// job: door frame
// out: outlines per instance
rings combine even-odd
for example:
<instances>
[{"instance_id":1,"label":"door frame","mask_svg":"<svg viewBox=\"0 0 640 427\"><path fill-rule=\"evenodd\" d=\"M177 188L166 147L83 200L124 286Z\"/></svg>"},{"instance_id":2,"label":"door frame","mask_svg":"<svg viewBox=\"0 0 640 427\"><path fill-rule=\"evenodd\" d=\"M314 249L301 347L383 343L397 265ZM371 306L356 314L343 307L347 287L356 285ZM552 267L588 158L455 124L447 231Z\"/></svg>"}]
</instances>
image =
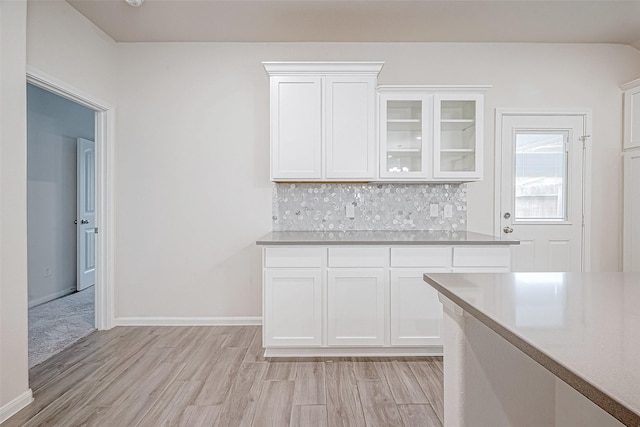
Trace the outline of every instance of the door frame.
<instances>
[{"instance_id":1,"label":"door frame","mask_svg":"<svg viewBox=\"0 0 640 427\"><path fill-rule=\"evenodd\" d=\"M502 155L503 149L502 132L503 118L507 116L580 116L584 118L584 124L583 135L587 136L582 159L583 164L582 175L582 208L583 220L581 254L582 272L591 272L591 224L592 148L593 143L592 120L592 113L590 109L577 108L573 109L526 109L496 108L494 135L495 144L494 159L494 236L501 237L501 221L499 215L501 211L502 183Z\"/></svg>"},{"instance_id":2,"label":"door frame","mask_svg":"<svg viewBox=\"0 0 640 427\"><path fill-rule=\"evenodd\" d=\"M99 330L111 329L115 325L114 316L114 212L114 162L115 108L107 102L88 94L33 67L27 65L26 72L26 82L79 104L90 109L95 112L95 144L96 198L96 226L98 230L96 238L96 273L95 296L95 327Z\"/></svg>"}]
</instances>

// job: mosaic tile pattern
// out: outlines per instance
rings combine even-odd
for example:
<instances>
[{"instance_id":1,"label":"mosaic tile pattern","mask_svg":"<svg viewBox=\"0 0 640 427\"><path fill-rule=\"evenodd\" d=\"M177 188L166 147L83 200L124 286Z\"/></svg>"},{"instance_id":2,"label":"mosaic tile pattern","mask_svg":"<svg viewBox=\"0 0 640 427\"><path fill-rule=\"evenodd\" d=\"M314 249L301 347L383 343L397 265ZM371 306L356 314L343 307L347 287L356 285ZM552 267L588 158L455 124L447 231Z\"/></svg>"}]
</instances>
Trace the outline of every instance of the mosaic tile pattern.
<instances>
[{"instance_id":1,"label":"mosaic tile pattern","mask_svg":"<svg viewBox=\"0 0 640 427\"><path fill-rule=\"evenodd\" d=\"M466 184L273 184L273 231L333 231L356 230L445 230L466 231ZM429 214L430 204L438 204L440 216L431 218ZM354 205L355 218L346 218L346 204ZM444 218L445 205L452 205L452 218Z\"/></svg>"}]
</instances>

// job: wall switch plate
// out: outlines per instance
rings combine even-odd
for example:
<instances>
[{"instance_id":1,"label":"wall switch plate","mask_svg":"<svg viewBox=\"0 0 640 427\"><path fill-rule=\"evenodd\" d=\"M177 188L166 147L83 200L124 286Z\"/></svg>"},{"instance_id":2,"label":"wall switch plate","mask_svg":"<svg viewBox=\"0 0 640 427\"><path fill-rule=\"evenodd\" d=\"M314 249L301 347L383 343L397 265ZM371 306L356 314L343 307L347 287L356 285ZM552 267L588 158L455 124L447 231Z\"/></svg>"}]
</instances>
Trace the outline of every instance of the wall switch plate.
<instances>
[{"instance_id":1,"label":"wall switch plate","mask_svg":"<svg viewBox=\"0 0 640 427\"><path fill-rule=\"evenodd\" d=\"M438 217L439 215L439 205L437 204L430 204L429 208L430 216L431 217Z\"/></svg>"},{"instance_id":2,"label":"wall switch plate","mask_svg":"<svg viewBox=\"0 0 640 427\"><path fill-rule=\"evenodd\" d=\"M354 219L355 217L355 207L354 205L349 203L345 207L345 214L348 219Z\"/></svg>"},{"instance_id":3,"label":"wall switch plate","mask_svg":"<svg viewBox=\"0 0 640 427\"><path fill-rule=\"evenodd\" d=\"M444 208L444 217L447 218L452 218L453 214L453 209L452 205L445 205Z\"/></svg>"}]
</instances>

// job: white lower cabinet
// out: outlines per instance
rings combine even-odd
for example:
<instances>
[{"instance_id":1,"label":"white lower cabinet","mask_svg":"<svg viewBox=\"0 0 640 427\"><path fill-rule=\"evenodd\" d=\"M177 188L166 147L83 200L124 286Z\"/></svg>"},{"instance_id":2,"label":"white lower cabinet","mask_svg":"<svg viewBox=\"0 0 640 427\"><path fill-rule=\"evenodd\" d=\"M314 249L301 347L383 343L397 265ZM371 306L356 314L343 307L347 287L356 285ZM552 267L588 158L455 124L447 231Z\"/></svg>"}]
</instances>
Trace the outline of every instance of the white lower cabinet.
<instances>
[{"instance_id":1,"label":"white lower cabinet","mask_svg":"<svg viewBox=\"0 0 640 427\"><path fill-rule=\"evenodd\" d=\"M471 272L509 272L510 258L510 246L427 245L423 246L292 246L265 247L264 253L263 324L263 343L268 357L388 355L442 355L442 306L438 299L437 292L423 280L424 273Z\"/></svg>"},{"instance_id":2,"label":"white lower cabinet","mask_svg":"<svg viewBox=\"0 0 640 427\"><path fill-rule=\"evenodd\" d=\"M391 269L390 276L390 328L391 338L390 342L392 346L442 346L442 334L443 309L436 290L430 286L424 286L423 274L429 272L447 272L447 269L411 269L402 268L398 269Z\"/></svg>"},{"instance_id":3,"label":"white lower cabinet","mask_svg":"<svg viewBox=\"0 0 640 427\"><path fill-rule=\"evenodd\" d=\"M322 274L320 269L302 269L298 270L280 269L266 269L264 275L264 294L263 339L265 347L282 346L320 346L322 342Z\"/></svg>"},{"instance_id":4,"label":"white lower cabinet","mask_svg":"<svg viewBox=\"0 0 640 427\"><path fill-rule=\"evenodd\" d=\"M327 292L327 344L331 346L382 346L384 342L385 320L385 269L328 269Z\"/></svg>"}]
</instances>

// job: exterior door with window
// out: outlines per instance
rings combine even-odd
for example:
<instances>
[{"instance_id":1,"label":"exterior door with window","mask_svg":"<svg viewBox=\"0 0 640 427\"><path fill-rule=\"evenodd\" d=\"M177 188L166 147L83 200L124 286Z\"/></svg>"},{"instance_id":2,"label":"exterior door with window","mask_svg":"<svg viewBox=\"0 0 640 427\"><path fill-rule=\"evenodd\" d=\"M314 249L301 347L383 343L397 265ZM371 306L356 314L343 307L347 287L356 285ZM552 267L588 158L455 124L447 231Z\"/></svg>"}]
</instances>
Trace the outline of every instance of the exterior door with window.
<instances>
[{"instance_id":1,"label":"exterior door with window","mask_svg":"<svg viewBox=\"0 0 640 427\"><path fill-rule=\"evenodd\" d=\"M583 271L583 200L584 140L587 115L503 115L501 129L501 150L495 158L501 164L500 219L500 231L503 236L520 240L521 244L514 247L512 255L512 271Z\"/></svg>"}]
</instances>

